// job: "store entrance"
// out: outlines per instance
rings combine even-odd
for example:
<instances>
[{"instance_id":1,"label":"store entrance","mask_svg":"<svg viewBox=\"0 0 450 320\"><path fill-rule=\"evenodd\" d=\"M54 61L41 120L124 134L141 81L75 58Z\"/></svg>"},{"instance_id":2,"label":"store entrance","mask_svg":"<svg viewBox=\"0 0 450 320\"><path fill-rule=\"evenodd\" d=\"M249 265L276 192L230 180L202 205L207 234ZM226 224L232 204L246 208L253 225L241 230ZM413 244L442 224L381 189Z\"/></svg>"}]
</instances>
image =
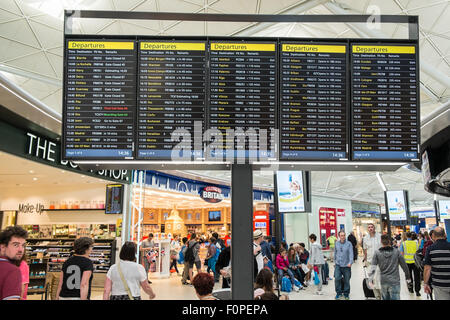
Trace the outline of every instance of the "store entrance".
<instances>
[{"instance_id":1,"label":"store entrance","mask_svg":"<svg viewBox=\"0 0 450 320\"><path fill-rule=\"evenodd\" d=\"M193 277L200 272L207 272L215 278L215 289L230 288L230 279L222 276L215 267L221 253L228 250L226 261L223 267L228 267L230 260L230 251L232 226L231 221L231 171L197 172L146 171L140 183L133 184L131 190L132 214L128 222L131 229L130 236L131 240L139 244L139 263L143 265L147 272L149 281L156 287L162 296L169 294L169 288L172 292L172 300L178 292L180 298L191 295L192 289L189 284ZM271 177L266 189L254 189L253 210L253 222L248 231L261 230L264 235L270 237L272 233L270 220L273 216L273 191L269 189L272 182ZM195 262L190 273L186 271L187 266L184 258L186 247L195 242L199 243ZM211 250L211 242L215 248ZM218 249L218 254L212 253ZM196 240L191 238L195 234Z\"/></svg>"}]
</instances>

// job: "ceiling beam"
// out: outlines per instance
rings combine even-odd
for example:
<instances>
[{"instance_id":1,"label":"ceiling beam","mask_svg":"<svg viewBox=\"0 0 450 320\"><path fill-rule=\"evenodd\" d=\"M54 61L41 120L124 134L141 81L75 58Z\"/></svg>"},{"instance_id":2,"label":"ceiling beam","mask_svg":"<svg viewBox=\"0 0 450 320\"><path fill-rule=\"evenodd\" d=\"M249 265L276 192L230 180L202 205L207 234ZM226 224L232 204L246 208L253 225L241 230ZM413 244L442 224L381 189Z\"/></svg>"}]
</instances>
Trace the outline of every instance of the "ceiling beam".
<instances>
[{"instance_id":1,"label":"ceiling beam","mask_svg":"<svg viewBox=\"0 0 450 320\"><path fill-rule=\"evenodd\" d=\"M307 11L312 9L317 6L327 3L330 0L312 0L308 1L301 1L300 3L296 4L285 10L275 13L278 14L288 14L292 15L297 14L301 14ZM230 36L250 36L263 30L266 29L275 24L275 23L266 22L264 23L253 23L239 30L228 35Z\"/></svg>"},{"instance_id":2,"label":"ceiling beam","mask_svg":"<svg viewBox=\"0 0 450 320\"><path fill-rule=\"evenodd\" d=\"M420 69L425 73L438 82L447 88L450 88L450 77L439 70L424 60L420 60ZM352 30L361 36L368 38L368 37L379 38L390 38L380 31L369 29L367 27L350 23L346 23ZM335 14L353 14L355 13L342 8L336 4L328 2L323 5L332 13Z\"/></svg>"},{"instance_id":3,"label":"ceiling beam","mask_svg":"<svg viewBox=\"0 0 450 320\"><path fill-rule=\"evenodd\" d=\"M36 73L9 66L4 65L0 65L0 71L16 75L30 79L43 82L59 88L63 87L62 86L62 81L60 80L49 77Z\"/></svg>"}]
</instances>

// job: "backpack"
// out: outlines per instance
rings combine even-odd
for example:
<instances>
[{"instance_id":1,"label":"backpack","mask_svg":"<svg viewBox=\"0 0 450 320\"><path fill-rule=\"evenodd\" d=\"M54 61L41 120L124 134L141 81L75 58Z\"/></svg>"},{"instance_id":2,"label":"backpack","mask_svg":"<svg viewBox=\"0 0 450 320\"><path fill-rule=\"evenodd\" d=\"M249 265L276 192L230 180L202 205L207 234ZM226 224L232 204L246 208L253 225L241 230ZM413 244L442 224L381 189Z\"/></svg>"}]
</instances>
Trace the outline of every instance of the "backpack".
<instances>
[{"instance_id":1,"label":"backpack","mask_svg":"<svg viewBox=\"0 0 450 320\"><path fill-rule=\"evenodd\" d=\"M417 268L422 272L423 272L424 268L424 257L422 253L422 249L418 249L414 255L414 262Z\"/></svg>"},{"instance_id":2,"label":"backpack","mask_svg":"<svg viewBox=\"0 0 450 320\"><path fill-rule=\"evenodd\" d=\"M179 257L178 262L179 264L183 264L184 262L184 258L183 251L186 246L183 246L180 251L179 253Z\"/></svg>"},{"instance_id":3,"label":"backpack","mask_svg":"<svg viewBox=\"0 0 450 320\"><path fill-rule=\"evenodd\" d=\"M292 291L292 284L289 278L288 277L284 277L282 278L281 287L281 291L285 292L289 292L288 293Z\"/></svg>"},{"instance_id":4,"label":"backpack","mask_svg":"<svg viewBox=\"0 0 450 320\"><path fill-rule=\"evenodd\" d=\"M197 243L196 241L192 246L188 246L184 255L184 260L190 263L191 264L193 264L195 260L195 257L193 249Z\"/></svg>"}]
</instances>

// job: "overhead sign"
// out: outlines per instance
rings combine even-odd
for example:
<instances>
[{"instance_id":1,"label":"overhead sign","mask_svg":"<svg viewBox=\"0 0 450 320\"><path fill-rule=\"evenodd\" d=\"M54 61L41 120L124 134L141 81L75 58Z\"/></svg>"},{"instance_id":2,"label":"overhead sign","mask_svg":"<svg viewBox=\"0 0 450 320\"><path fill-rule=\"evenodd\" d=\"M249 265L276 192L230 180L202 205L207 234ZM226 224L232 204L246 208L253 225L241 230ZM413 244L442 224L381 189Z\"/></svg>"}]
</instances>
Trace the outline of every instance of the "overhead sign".
<instances>
[{"instance_id":1,"label":"overhead sign","mask_svg":"<svg viewBox=\"0 0 450 320\"><path fill-rule=\"evenodd\" d=\"M407 205L405 193L404 191L386 191L387 203L388 207L387 208L387 213L388 211L390 221L407 221Z\"/></svg>"},{"instance_id":2,"label":"overhead sign","mask_svg":"<svg viewBox=\"0 0 450 320\"><path fill-rule=\"evenodd\" d=\"M440 200L438 201L439 213L441 221L445 219L450 219L450 200Z\"/></svg>"},{"instance_id":3,"label":"overhead sign","mask_svg":"<svg viewBox=\"0 0 450 320\"><path fill-rule=\"evenodd\" d=\"M65 55L64 76L62 160L134 160L201 161L206 160L233 161L244 158L254 161L398 161L419 162L420 142L419 105L419 76L417 41L403 40L381 43L377 40L342 39L338 40L258 39L217 38L211 37L181 38L80 36L66 35L64 45ZM52 152L45 156L54 159Z\"/></svg>"},{"instance_id":4,"label":"overhead sign","mask_svg":"<svg viewBox=\"0 0 450 320\"><path fill-rule=\"evenodd\" d=\"M281 152L280 159L293 160L348 160L348 139L346 126L347 116L347 44L317 44L294 42L296 43L281 43L281 77L280 81L281 99L281 124L280 128L281 142Z\"/></svg>"},{"instance_id":5,"label":"overhead sign","mask_svg":"<svg viewBox=\"0 0 450 320\"><path fill-rule=\"evenodd\" d=\"M357 160L384 160L419 161L419 124L418 107L419 101L417 56L415 45L355 43L351 45L351 65L352 105L352 159Z\"/></svg>"},{"instance_id":6,"label":"overhead sign","mask_svg":"<svg viewBox=\"0 0 450 320\"><path fill-rule=\"evenodd\" d=\"M303 171L278 171L276 177L277 184L278 202L278 211L282 213L295 212L305 212L305 196L303 182Z\"/></svg>"},{"instance_id":7,"label":"overhead sign","mask_svg":"<svg viewBox=\"0 0 450 320\"><path fill-rule=\"evenodd\" d=\"M211 186L207 186L200 190L200 197L207 202L212 203L216 203L221 202L224 198L224 194L223 194L221 189L217 187Z\"/></svg>"}]
</instances>

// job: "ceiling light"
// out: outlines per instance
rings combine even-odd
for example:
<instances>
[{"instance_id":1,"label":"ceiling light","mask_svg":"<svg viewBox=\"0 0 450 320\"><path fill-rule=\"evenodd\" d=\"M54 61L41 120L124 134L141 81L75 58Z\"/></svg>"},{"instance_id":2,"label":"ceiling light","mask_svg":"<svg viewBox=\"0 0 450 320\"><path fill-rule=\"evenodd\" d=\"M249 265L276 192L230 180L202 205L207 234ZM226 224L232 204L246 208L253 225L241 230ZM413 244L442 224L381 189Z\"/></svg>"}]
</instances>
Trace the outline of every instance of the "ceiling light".
<instances>
[{"instance_id":1,"label":"ceiling light","mask_svg":"<svg viewBox=\"0 0 450 320\"><path fill-rule=\"evenodd\" d=\"M29 170L29 173L32 174L35 172L33 170Z\"/></svg>"},{"instance_id":2,"label":"ceiling light","mask_svg":"<svg viewBox=\"0 0 450 320\"><path fill-rule=\"evenodd\" d=\"M33 181L37 181L39 179L37 177L33 177Z\"/></svg>"}]
</instances>

